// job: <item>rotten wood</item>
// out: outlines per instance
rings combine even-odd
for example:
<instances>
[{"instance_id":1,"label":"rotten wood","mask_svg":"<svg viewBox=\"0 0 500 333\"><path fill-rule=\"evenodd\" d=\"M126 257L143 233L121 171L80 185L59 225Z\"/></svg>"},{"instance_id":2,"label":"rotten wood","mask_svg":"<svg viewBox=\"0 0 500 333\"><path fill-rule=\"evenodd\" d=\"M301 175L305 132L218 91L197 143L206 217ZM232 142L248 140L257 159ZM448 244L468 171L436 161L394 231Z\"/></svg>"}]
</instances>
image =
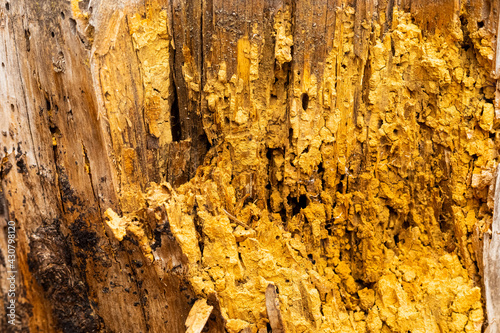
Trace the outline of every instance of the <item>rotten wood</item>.
<instances>
[{"instance_id":1,"label":"rotten wood","mask_svg":"<svg viewBox=\"0 0 500 333\"><path fill-rule=\"evenodd\" d=\"M389 33L395 1L288 1L163 0L155 1L39 1L21 0L2 3L0 10L0 186L0 278L2 296L8 290L5 260L7 251L6 228L8 221L15 221L18 265L17 330L51 332L163 332L184 332L188 320L195 331L223 332L224 321L216 298L208 305L204 304L200 321L194 320L189 311L201 305L183 274L187 271L185 257L161 212L153 212L144 223L157 262L149 266L135 239L127 237L120 243L105 231L102 214L109 207L120 213L132 212L143 203L142 195L151 182L169 181L177 187L193 177L210 147L224 141L233 153L238 143L259 141L264 149L252 156L254 161L270 157L269 167L235 165L233 186L241 203L247 198L263 209L270 205L267 184L283 194L284 203L273 212L289 219L301 213L299 185L284 186L283 176L278 176L278 161L285 160L288 166L309 149L315 129L325 127L324 109L340 114L334 147L325 155L344 154L350 162L324 161L323 170L347 170L343 180L334 180L344 196L349 189L369 187L348 173L365 168L369 161L369 143L363 143L348 151L348 142L362 104L369 105L370 56L369 46L377 43L367 26L384 14L389 18L380 29ZM483 256L486 305L490 332L499 332L499 306L500 194L497 186L491 237L485 236ZM163 97L143 76L154 58L144 58L136 38L143 32L132 33L134 19L144 28L157 18L166 27L156 39L170 62L154 75L164 75L168 93ZM404 1L396 2L400 9L413 15L417 24L426 31L442 30L461 13L456 1ZM327 70L326 58L333 49L340 57L347 53L335 35L342 31L348 7L354 9L353 52L329 71L339 73L345 68L359 68L359 74L338 78L319 98L313 97L315 87L308 81L312 73L320 83ZM472 1L467 4L469 24L483 24L486 31L496 31L495 79L500 75L499 3L488 1ZM250 110L246 122L229 113L230 96L220 96L225 108L214 110L209 103L211 81L229 82L234 75L244 81L237 104ZM274 284L266 287L265 304L273 332L285 331ZM283 38L291 56L276 60L277 33L273 23L281 14L292 43ZM173 140L164 143L154 130L156 111L171 120L165 128ZM259 77L253 79L241 64L250 65L248 53L251 45L257 48ZM263 140L250 127L265 119L271 119ZM375 276L363 276L362 263L355 264L352 274L373 284ZM8 332L5 307L0 307L0 330ZM495 110L500 118L500 87L496 90ZM231 220L249 230L248 226L224 210ZM348 258L357 242L351 241L351 250L341 254ZM238 160L248 157L242 153L231 158ZM438 234L440 226L434 225L431 233ZM282 138L279 145L270 138ZM439 190L449 191L442 182ZM390 217L398 216L391 207ZM440 156L447 152L438 148Z\"/></svg>"}]
</instances>

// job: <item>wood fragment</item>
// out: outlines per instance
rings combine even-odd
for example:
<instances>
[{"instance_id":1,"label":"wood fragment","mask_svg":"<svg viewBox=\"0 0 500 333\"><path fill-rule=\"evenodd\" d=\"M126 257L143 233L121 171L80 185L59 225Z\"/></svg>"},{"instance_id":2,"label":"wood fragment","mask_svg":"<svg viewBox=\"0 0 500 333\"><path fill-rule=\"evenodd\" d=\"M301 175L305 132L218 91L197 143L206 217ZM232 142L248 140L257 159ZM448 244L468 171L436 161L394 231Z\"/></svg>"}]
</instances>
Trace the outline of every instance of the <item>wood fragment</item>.
<instances>
[{"instance_id":1,"label":"wood fragment","mask_svg":"<svg viewBox=\"0 0 500 333\"><path fill-rule=\"evenodd\" d=\"M498 32L500 32L500 12L499 14L498 21L497 34L496 46L495 59L495 68L493 73L493 77L498 80L500 77L500 35Z\"/></svg>"},{"instance_id":2,"label":"wood fragment","mask_svg":"<svg viewBox=\"0 0 500 333\"><path fill-rule=\"evenodd\" d=\"M279 307L279 300L276 292L276 288L274 284L268 284L265 295L266 295L266 304L267 312L271 328L273 333L283 333L285 332L281 313Z\"/></svg>"},{"instance_id":3,"label":"wood fragment","mask_svg":"<svg viewBox=\"0 0 500 333\"><path fill-rule=\"evenodd\" d=\"M234 216L226 210L223 207L222 209L227 216L236 223L241 226L245 228L246 229L251 229L248 225L244 223L239 220Z\"/></svg>"},{"instance_id":4,"label":"wood fragment","mask_svg":"<svg viewBox=\"0 0 500 333\"><path fill-rule=\"evenodd\" d=\"M488 326L487 331L490 333L496 333L500 332L500 273L499 275L500 269L500 165L498 166L495 191L493 221L491 228L491 234L487 233L484 234L483 260L484 264L484 281L486 304L486 310L488 322Z\"/></svg>"},{"instance_id":5,"label":"wood fragment","mask_svg":"<svg viewBox=\"0 0 500 333\"><path fill-rule=\"evenodd\" d=\"M195 303L191 309L185 323L186 327L186 333L200 333L203 329L211 314L213 309L213 306L208 305L206 299L198 299Z\"/></svg>"}]
</instances>

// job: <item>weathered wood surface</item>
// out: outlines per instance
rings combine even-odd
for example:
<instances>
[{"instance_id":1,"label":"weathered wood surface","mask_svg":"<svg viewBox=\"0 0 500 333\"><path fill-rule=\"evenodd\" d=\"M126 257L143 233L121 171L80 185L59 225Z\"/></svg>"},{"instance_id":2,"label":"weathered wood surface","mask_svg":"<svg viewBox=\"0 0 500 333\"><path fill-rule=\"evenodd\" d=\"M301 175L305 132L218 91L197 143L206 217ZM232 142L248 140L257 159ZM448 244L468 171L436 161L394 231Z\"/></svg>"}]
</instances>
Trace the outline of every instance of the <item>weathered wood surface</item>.
<instances>
[{"instance_id":1,"label":"weathered wood surface","mask_svg":"<svg viewBox=\"0 0 500 333\"><path fill-rule=\"evenodd\" d=\"M500 332L500 273L500 189L500 169L497 169L494 203L494 211L491 229L485 236L483 257L484 269L484 282L485 288L484 292L486 300L486 309L488 316L488 323L487 333L496 333Z\"/></svg>"},{"instance_id":2,"label":"weathered wood surface","mask_svg":"<svg viewBox=\"0 0 500 333\"><path fill-rule=\"evenodd\" d=\"M144 107L140 67L124 15L115 30L98 30L121 4L115 2L105 3L73 2L83 12L78 15L67 1L17 1L2 5L0 17L2 71L0 80L2 163L2 224L13 219L17 224L17 255L19 260L18 299L18 326L8 326L2 306L0 324L1 330L41 332L90 332L97 331L130 332L163 331L166 326L173 331L182 331L189 311L192 295L175 274L167 275L161 282L155 271L135 248L133 238L121 244L107 237L103 225L103 211L110 206L120 212L132 199L120 195L127 186L142 188L151 180L161 180L158 164L168 161L163 155L176 151L176 144L164 146L161 153L157 138L150 136L143 113ZM113 87L123 87L117 102L107 101L100 82L112 82ZM160 235L169 267L176 250L167 237ZM5 266L0 271L2 295L6 295ZM99 46L115 49L115 54L99 54ZM2 236L2 255L5 259L6 242ZM86 19L87 15L97 22L96 29ZM121 122L110 131L109 121ZM181 162L190 165L190 161L182 155ZM117 55L123 56L123 63L118 64ZM140 12L145 10L128 4Z\"/></svg>"},{"instance_id":3,"label":"weathered wood surface","mask_svg":"<svg viewBox=\"0 0 500 333\"><path fill-rule=\"evenodd\" d=\"M164 210L147 210L147 236L156 262L150 264L132 234L119 243L104 222L103 214L108 207L121 214L134 214L145 205L144 193L151 182L170 181L175 187L193 178L199 165L231 162L229 177L203 176L236 193L220 207L241 220L249 210L271 217L282 229L276 236L287 241L275 249L287 248L299 266L279 268L302 272L294 290L282 276L265 275L280 287L280 304L286 327L299 321L307 329L384 330L405 331L407 325L420 324L410 316L394 325L390 298L372 295L402 294L415 272L406 267L421 257L439 268L439 272L464 279L464 292L474 293L481 284L481 256L487 260L485 274L492 271L493 257L481 252L481 236L492 220L490 181L497 162L499 91L495 92L494 63L500 4L496 1L285 1L162 0L140 1L40 1L20 0L3 3L0 9L0 182L0 290L6 295L6 221L15 220L17 228L18 286L17 326L8 326L3 306L0 310L0 331L60 332L182 332L195 299L206 297L213 311L205 327L211 332L223 332L229 315L235 328L250 323L246 331L266 330L265 289L254 296L257 315L228 307L227 294L197 294L187 273L189 265L177 234L170 231ZM445 318L427 329L461 327L444 308ZM420 312L439 312L438 300L420 291L412 295L435 307ZM477 304L464 312L472 330L477 332ZM201 252L204 244L218 246L197 221ZM394 254L411 258L396 268L389 263ZM494 221L489 251L497 244L498 225ZM266 244L270 228L255 235L258 242ZM260 281L255 272L247 271L248 281ZM451 255L461 269L446 266ZM489 117L496 96L496 118Z\"/></svg>"}]
</instances>

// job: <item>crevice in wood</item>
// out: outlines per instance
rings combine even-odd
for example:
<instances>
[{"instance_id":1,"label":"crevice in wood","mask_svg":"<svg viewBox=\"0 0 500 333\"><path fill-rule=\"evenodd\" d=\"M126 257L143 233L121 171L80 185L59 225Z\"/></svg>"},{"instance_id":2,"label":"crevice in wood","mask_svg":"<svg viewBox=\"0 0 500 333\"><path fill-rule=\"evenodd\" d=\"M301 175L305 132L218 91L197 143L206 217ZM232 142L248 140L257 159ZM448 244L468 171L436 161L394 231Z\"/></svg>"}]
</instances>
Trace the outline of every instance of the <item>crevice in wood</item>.
<instances>
[{"instance_id":1,"label":"crevice in wood","mask_svg":"<svg viewBox=\"0 0 500 333\"><path fill-rule=\"evenodd\" d=\"M178 142L182 140L183 139L182 126L181 124L182 120L180 119L179 110L179 103L177 95L177 89L174 89L174 97L170 113L171 117L170 122L171 120L171 127L172 139L174 142ZM175 81L175 74L174 76L174 85L178 86L177 85Z\"/></svg>"},{"instance_id":2,"label":"crevice in wood","mask_svg":"<svg viewBox=\"0 0 500 333\"><path fill-rule=\"evenodd\" d=\"M0 217L3 217L7 222L9 219L9 211L8 202L5 197L5 194L3 182L0 182ZM1 177L0 179L1 181Z\"/></svg>"},{"instance_id":3,"label":"crevice in wood","mask_svg":"<svg viewBox=\"0 0 500 333\"><path fill-rule=\"evenodd\" d=\"M87 173L89 177L89 181L92 189L92 192L96 201L99 207L99 199L93 184L91 168L90 163L88 156L87 150L85 146L82 141L81 143L83 152L84 161L85 165L84 166ZM100 206L99 209L100 211Z\"/></svg>"}]
</instances>

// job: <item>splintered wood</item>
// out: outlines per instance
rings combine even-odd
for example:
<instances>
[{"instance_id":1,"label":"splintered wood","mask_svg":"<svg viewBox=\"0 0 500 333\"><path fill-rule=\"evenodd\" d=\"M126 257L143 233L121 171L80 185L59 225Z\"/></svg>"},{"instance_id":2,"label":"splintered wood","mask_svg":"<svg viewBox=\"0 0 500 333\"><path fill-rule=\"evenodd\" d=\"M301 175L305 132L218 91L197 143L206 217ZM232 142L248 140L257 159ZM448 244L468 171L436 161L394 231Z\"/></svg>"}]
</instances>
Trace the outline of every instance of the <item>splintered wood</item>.
<instances>
[{"instance_id":1,"label":"splintered wood","mask_svg":"<svg viewBox=\"0 0 500 333\"><path fill-rule=\"evenodd\" d=\"M276 288L274 284L268 284L266 291L266 307L269 320L271 328L273 333L285 333L282 317L279 306L279 301L278 296L276 292Z\"/></svg>"},{"instance_id":2,"label":"splintered wood","mask_svg":"<svg viewBox=\"0 0 500 333\"><path fill-rule=\"evenodd\" d=\"M500 333L500 164L497 170L497 176L495 186L494 209L494 213L491 228L491 233L486 233L484 236L484 249L483 253L484 271L484 279L486 302L486 308L488 324L487 333Z\"/></svg>"},{"instance_id":3,"label":"splintered wood","mask_svg":"<svg viewBox=\"0 0 500 333\"><path fill-rule=\"evenodd\" d=\"M186 320L186 333L201 333L205 325L208 320L213 309L213 306L208 305L206 299L198 299L194 304L190 311L187 319Z\"/></svg>"}]
</instances>

